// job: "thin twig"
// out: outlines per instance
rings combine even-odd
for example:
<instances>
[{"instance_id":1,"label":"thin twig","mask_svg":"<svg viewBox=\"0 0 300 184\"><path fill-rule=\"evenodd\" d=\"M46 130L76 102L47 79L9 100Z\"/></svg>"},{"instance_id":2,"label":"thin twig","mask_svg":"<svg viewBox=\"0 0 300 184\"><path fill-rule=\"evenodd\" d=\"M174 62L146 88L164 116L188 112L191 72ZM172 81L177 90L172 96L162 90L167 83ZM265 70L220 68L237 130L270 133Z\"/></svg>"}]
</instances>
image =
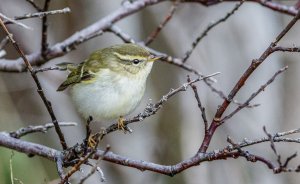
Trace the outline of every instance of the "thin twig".
<instances>
[{"instance_id":1,"label":"thin twig","mask_svg":"<svg viewBox=\"0 0 300 184\"><path fill-rule=\"evenodd\" d=\"M61 42L55 44L48 49L46 58L41 55L40 51L32 53L28 55L28 59L32 65L41 65L45 63L54 58L62 56L75 49L77 45L78 45L90 39L84 39L99 32L108 29L112 25L118 21L141 10L146 7L154 5L166 1L164 0L139 0L131 3L127 3L122 6L118 9L112 12L98 21L91 25L75 33ZM22 57L17 59L1 59L0 66L0 71L13 72L23 72L26 70L26 66L22 61ZM224 2L224 0L211 3L206 4L203 0L181 0L181 2L197 2L201 4L209 6L219 3ZM279 8L278 11L292 15L296 15L298 11L288 6L283 10ZM256 0L248 0L253 2L260 3ZM231 0L229 1L236 2L241 0ZM267 3L270 3L264 0L260 0Z\"/></svg>"},{"instance_id":2,"label":"thin twig","mask_svg":"<svg viewBox=\"0 0 300 184\"><path fill-rule=\"evenodd\" d=\"M168 13L165 17L164 19L155 30L151 32L149 36L147 38L145 42L145 44L146 46L152 43L152 42L157 36L160 32L171 19L177 8L180 2L179 0L176 0L172 5Z\"/></svg>"},{"instance_id":3,"label":"thin twig","mask_svg":"<svg viewBox=\"0 0 300 184\"><path fill-rule=\"evenodd\" d=\"M208 127L208 121L207 121L205 109L202 104L200 99L196 85L192 84L189 85L191 86L195 96L196 102L197 100L198 108L199 108L201 112L201 116L204 124L204 132L207 133ZM190 82L191 81L189 75L188 78L188 82Z\"/></svg>"},{"instance_id":4,"label":"thin twig","mask_svg":"<svg viewBox=\"0 0 300 184\"><path fill-rule=\"evenodd\" d=\"M96 144L95 145L90 152L83 157L79 159L79 161L70 169L72 170L69 170L67 174L61 179L60 184L65 184L72 175L79 170L82 164L86 163L88 159L92 157L92 155L94 155L97 151L97 147L100 141L100 139L99 139L102 135L100 132L99 134L95 134L94 137L96 141Z\"/></svg>"},{"instance_id":5,"label":"thin twig","mask_svg":"<svg viewBox=\"0 0 300 184\"><path fill-rule=\"evenodd\" d=\"M13 23L26 29L32 30L32 28L24 24L17 21L12 18L10 18L1 13L0 12L0 17L9 21Z\"/></svg>"},{"instance_id":6,"label":"thin twig","mask_svg":"<svg viewBox=\"0 0 300 184\"><path fill-rule=\"evenodd\" d=\"M279 166L282 166L281 157L277 151L277 149L276 149L272 135L268 133L265 126L263 126L263 130L267 136L269 140L272 151L273 151L277 158L277 163L278 161Z\"/></svg>"},{"instance_id":7,"label":"thin twig","mask_svg":"<svg viewBox=\"0 0 300 184\"><path fill-rule=\"evenodd\" d=\"M54 124L52 123L48 123L44 125L31 126L31 125L27 127L21 128L15 131L11 132L10 133L11 136L15 138L20 138L28 134L38 132L46 133L48 130L49 129L54 127ZM58 122L59 126L76 126L77 124L78 123L72 122Z\"/></svg>"},{"instance_id":8,"label":"thin twig","mask_svg":"<svg viewBox=\"0 0 300 184\"><path fill-rule=\"evenodd\" d=\"M236 4L234 8L223 17L220 19L214 22L213 22L207 26L205 30L198 36L192 44L191 48L187 51L182 59L182 62L185 63L192 53L201 40L209 33L209 31L221 23L224 22L236 12L241 6L245 1L246 0L241 0L240 2Z\"/></svg>"},{"instance_id":9,"label":"thin twig","mask_svg":"<svg viewBox=\"0 0 300 184\"><path fill-rule=\"evenodd\" d=\"M12 35L8 30L3 22L1 18L0 19L0 24L5 33L9 38L10 41L19 54L23 61L27 67L27 68L31 74L32 78L33 78L35 83L37 87L37 91L45 105L55 127L55 129L59 137L63 149L67 149L68 146L67 145L63 134L61 130L55 115L50 102L46 97L43 91L43 89L37 76L29 61L27 59L23 52L15 40L14 40Z\"/></svg>"},{"instance_id":10,"label":"thin twig","mask_svg":"<svg viewBox=\"0 0 300 184\"><path fill-rule=\"evenodd\" d=\"M273 52L279 51L286 52L300 52L300 47L287 47L277 46L273 48L272 49Z\"/></svg>"},{"instance_id":11,"label":"thin twig","mask_svg":"<svg viewBox=\"0 0 300 184\"><path fill-rule=\"evenodd\" d=\"M273 53L273 49L276 45L287 33L295 24L299 19L300 17L300 10L296 15L288 24L278 35L275 40L271 43L261 55L258 59L254 59L251 64L242 75L238 81L232 89L228 96L219 107L216 112L212 122L209 128L208 133L204 138L204 139L198 151L200 154L200 152L204 152L207 150L211 140L216 130L220 125L220 121L222 116L230 104L231 104L232 100L244 85L253 72L264 62L269 55Z\"/></svg>"},{"instance_id":12,"label":"thin twig","mask_svg":"<svg viewBox=\"0 0 300 184\"><path fill-rule=\"evenodd\" d=\"M43 58L46 58L48 47L48 39L47 41L48 34L47 29L48 27L47 16L44 16L42 19L42 27L41 44L41 54ZM44 4L43 11L44 12L48 11L49 5L51 0L45 0Z\"/></svg>"},{"instance_id":13,"label":"thin twig","mask_svg":"<svg viewBox=\"0 0 300 184\"><path fill-rule=\"evenodd\" d=\"M232 112L228 115L224 117L224 118L220 120L220 124L224 123L226 121L231 118L237 113L244 108L260 93L265 90L265 88L271 84L276 78L278 75L282 73L288 69L288 66L285 66L279 70L264 84L255 92L251 94L251 95L243 104L239 106Z\"/></svg>"},{"instance_id":14,"label":"thin twig","mask_svg":"<svg viewBox=\"0 0 300 184\"><path fill-rule=\"evenodd\" d=\"M241 154L237 152L231 152L236 149L230 144L230 148L226 148L219 150L212 151L205 153L199 153L194 156L184 160L176 164L172 165L162 165L154 163L141 160L136 160L123 156L114 153L110 151L105 154L103 160L116 164L134 168L141 170L146 170L171 176L173 176L191 167L195 166L199 166L200 163L210 161L223 159L230 158L237 158ZM0 146L16 150L23 153L30 154L43 157L53 161L61 152L46 146L25 141L26 140L17 139L10 137L8 133L4 132L0 132ZM267 165L271 169L276 168L276 166L271 162L261 157L256 157L258 161L263 163ZM300 171L300 167L293 169L282 170L279 172L292 172L290 171L298 172ZM100 157L104 151L98 150L93 157ZM265 142L269 141L268 138ZM243 147L240 144L239 147Z\"/></svg>"},{"instance_id":15,"label":"thin twig","mask_svg":"<svg viewBox=\"0 0 300 184\"><path fill-rule=\"evenodd\" d=\"M100 166L98 166L103 159L104 157L110 149L110 146L108 145L107 144L106 149L103 153L98 159L96 163L92 168L88 174L84 177L82 178L78 184L82 184L91 176L97 171L100 172L101 177L99 178L101 178L101 182L104 182L105 181L105 177L104 177L103 173L99 167Z\"/></svg>"},{"instance_id":16,"label":"thin twig","mask_svg":"<svg viewBox=\"0 0 300 184\"><path fill-rule=\"evenodd\" d=\"M62 14L68 13L72 11L69 9L71 8L67 7L63 9L49 11L33 13L28 13L21 16L16 16L15 15L14 20L20 20L32 18L41 18L49 15ZM14 23L8 20L3 22L5 23L4 24L11 24Z\"/></svg>"}]
</instances>

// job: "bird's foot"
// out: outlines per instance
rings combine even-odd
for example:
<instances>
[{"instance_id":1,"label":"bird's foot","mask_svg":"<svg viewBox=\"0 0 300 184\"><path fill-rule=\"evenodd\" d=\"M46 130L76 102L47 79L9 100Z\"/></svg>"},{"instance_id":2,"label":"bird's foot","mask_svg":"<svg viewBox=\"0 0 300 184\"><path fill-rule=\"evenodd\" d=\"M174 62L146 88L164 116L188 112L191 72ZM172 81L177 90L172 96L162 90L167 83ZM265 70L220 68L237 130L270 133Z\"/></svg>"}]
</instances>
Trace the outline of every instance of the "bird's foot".
<instances>
[{"instance_id":1,"label":"bird's foot","mask_svg":"<svg viewBox=\"0 0 300 184\"><path fill-rule=\"evenodd\" d=\"M88 137L87 144L89 148L93 148L94 149L97 145L98 140L96 140L100 137L95 135L97 134L92 134Z\"/></svg>"},{"instance_id":2,"label":"bird's foot","mask_svg":"<svg viewBox=\"0 0 300 184\"><path fill-rule=\"evenodd\" d=\"M120 116L118 120L117 128L120 130L123 130L121 131L126 132L126 126L124 125L125 119L123 116Z\"/></svg>"}]
</instances>

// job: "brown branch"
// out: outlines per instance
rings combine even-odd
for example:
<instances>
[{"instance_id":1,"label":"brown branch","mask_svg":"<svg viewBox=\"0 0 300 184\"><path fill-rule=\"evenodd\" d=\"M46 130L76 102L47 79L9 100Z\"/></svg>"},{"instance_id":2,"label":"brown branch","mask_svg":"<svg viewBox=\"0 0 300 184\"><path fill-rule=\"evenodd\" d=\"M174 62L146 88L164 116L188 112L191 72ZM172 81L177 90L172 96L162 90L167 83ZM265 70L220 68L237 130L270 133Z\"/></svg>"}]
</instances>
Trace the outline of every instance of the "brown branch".
<instances>
[{"instance_id":1,"label":"brown branch","mask_svg":"<svg viewBox=\"0 0 300 184\"><path fill-rule=\"evenodd\" d=\"M27 59L23 52L17 43L13 38L11 33L8 30L4 24L1 18L0 19L0 24L5 33L8 37L10 41L13 45L22 59L30 73L37 87L37 91L45 105L54 125L56 131L59 137L63 149L67 149L67 145L63 134L61 130L55 115L50 102L46 97L43 91L43 89L37 76L29 61Z\"/></svg>"},{"instance_id":2,"label":"brown branch","mask_svg":"<svg viewBox=\"0 0 300 184\"><path fill-rule=\"evenodd\" d=\"M222 124L226 121L231 118L241 110L249 105L250 102L259 94L264 91L266 87L270 85L276 78L278 75L282 73L288 69L287 65L286 67L284 67L279 70L264 84L255 92L251 94L249 98L241 105L239 106L232 112L228 115L221 119L219 123L220 125Z\"/></svg>"},{"instance_id":3,"label":"brown branch","mask_svg":"<svg viewBox=\"0 0 300 184\"><path fill-rule=\"evenodd\" d=\"M44 125L32 126L31 125L27 127L21 128L15 131L11 132L10 131L10 136L16 138L20 138L28 134L38 132L46 133L48 130L49 129L54 127L54 124L52 123L48 123ZM77 124L78 123L70 122L58 122L59 126L76 126Z\"/></svg>"},{"instance_id":4,"label":"brown branch","mask_svg":"<svg viewBox=\"0 0 300 184\"><path fill-rule=\"evenodd\" d=\"M267 0L247 0L245 1L250 2L257 3L265 7L278 12L293 16L297 14L298 12L298 10L293 6L289 6L285 5L275 2ZM237 2L241 0L181 0L181 2L192 2L201 4L206 6L210 6L225 2Z\"/></svg>"},{"instance_id":5,"label":"brown branch","mask_svg":"<svg viewBox=\"0 0 300 184\"><path fill-rule=\"evenodd\" d=\"M167 0L139 0L132 3L126 3L118 9L110 14L91 25L75 33L68 38L63 41L56 44L48 48L45 57L42 57L41 52L35 52L27 56L32 66L41 65L54 58L62 56L75 49L77 45L78 45L90 39L86 39L86 38L108 29L112 25L121 19L122 19L141 10L146 7L162 2ZM24 72L26 68L21 58L12 60L8 59L1 59L0 66L0 71L15 72ZM207 1L199 0L181 0L181 2L197 2L203 5L213 5L221 2L228 1L240 1L238 0L226 0L218 1L212 0ZM290 10L289 9L287 14L294 15L299 11ZM256 0L252 0L252 2L261 3L260 1ZM174 64L182 65L182 63L178 63L174 62ZM192 68L187 68L185 69L189 70ZM283 11L283 13L287 13L287 12ZM210 2L212 3L205 3Z\"/></svg>"},{"instance_id":6,"label":"brown branch","mask_svg":"<svg viewBox=\"0 0 300 184\"><path fill-rule=\"evenodd\" d=\"M205 135L204 139L198 151L199 152L205 152L207 149L214 134L216 130L220 125L220 121L222 116L227 108L230 104L232 100L239 91L243 86L251 74L255 71L258 66L265 61L268 56L274 52L273 49L280 40L281 40L300 18L300 10L297 14L289 23L278 35L276 38L262 54L258 59L254 59L251 64L240 78L231 91L228 96L219 107L209 128L208 133L209 134Z\"/></svg>"},{"instance_id":7,"label":"brown branch","mask_svg":"<svg viewBox=\"0 0 300 184\"><path fill-rule=\"evenodd\" d=\"M165 17L164 19L155 30L151 32L149 36L147 38L145 42L145 44L146 46L152 43L152 42L157 36L160 32L166 25L171 19L177 8L179 4L179 1L177 0L175 0L168 13Z\"/></svg>"},{"instance_id":8,"label":"brown branch","mask_svg":"<svg viewBox=\"0 0 300 184\"><path fill-rule=\"evenodd\" d=\"M270 141L269 137L265 137L257 140L249 141L244 140L243 142L228 146L220 150L217 150L205 153L199 153L192 157L188 159L182 161L174 165L167 166L144 161L131 159L127 157L121 156L109 151L105 155L104 151L98 150L97 151L94 156L95 159L101 158L103 155L103 160L117 164L121 165L135 168L141 170L147 170L167 175L172 176L185 170L193 166L198 166L201 162L212 161L221 159L232 158L245 157L249 161L253 162L258 161L263 163L267 165L271 169L275 171L284 172L299 172L299 168L293 169L292 168L279 170L278 169L275 164L262 157L250 154L251 153L243 154L239 152L235 152L235 150L263 142L268 142ZM0 145L20 152L28 154L37 155L59 163L58 166L61 173L61 169L63 158L63 154L59 151L53 149L42 145L29 142L11 137L8 133L4 132L0 132ZM280 140L280 136L295 134L300 132L300 129L290 130L291 131L277 133L272 135L272 140L280 142L291 142L284 139ZM65 177L62 173L60 175ZM300 143L299 141L296 143Z\"/></svg>"},{"instance_id":9,"label":"brown branch","mask_svg":"<svg viewBox=\"0 0 300 184\"><path fill-rule=\"evenodd\" d=\"M284 52L300 52L300 47L287 47L277 46L271 49L273 50L271 51L275 52L279 51Z\"/></svg>"},{"instance_id":10,"label":"brown branch","mask_svg":"<svg viewBox=\"0 0 300 184\"><path fill-rule=\"evenodd\" d=\"M82 184L91 176L97 171L101 174L101 182L104 182L105 180L105 178L101 170L98 165L99 165L101 161L102 161L104 157L110 149L110 146L108 145L107 144L106 149L103 153L98 159L96 164L94 165L96 166L93 166L90 172L84 177L80 180L78 184Z\"/></svg>"},{"instance_id":11,"label":"brown branch","mask_svg":"<svg viewBox=\"0 0 300 184\"><path fill-rule=\"evenodd\" d=\"M190 86L191 86L195 96L195 98L197 102L198 108L199 108L201 112L201 116L204 124L204 130L205 134L207 133L208 129L208 121L207 121L205 109L202 104L198 93L197 86L194 84L190 84ZM191 82L189 75L188 77L188 82Z\"/></svg>"},{"instance_id":12,"label":"brown branch","mask_svg":"<svg viewBox=\"0 0 300 184\"><path fill-rule=\"evenodd\" d=\"M201 40L215 27L221 23L224 22L236 12L242 5L245 1L246 0L241 0L240 2L236 4L234 8L223 17L218 20L214 22L213 22L207 26L205 30L198 36L192 44L191 48L187 51L186 52L183 58L182 57L182 62L185 63Z\"/></svg>"},{"instance_id":13,"label":"brown branch","mask_svg":"<svg viewBox=\"0 0 300 184\"><path fill-rule=\"evenodd\" d=\"M41 44L41 55L44 59L46 57L48 48L48 33L47 31L48 27L47 16L44 16L42 19L42 27ZM43 10L41 11L45 12L48 11L48 10L50 3L51 0L45 0Z\"/></svg>"}]
</instances>

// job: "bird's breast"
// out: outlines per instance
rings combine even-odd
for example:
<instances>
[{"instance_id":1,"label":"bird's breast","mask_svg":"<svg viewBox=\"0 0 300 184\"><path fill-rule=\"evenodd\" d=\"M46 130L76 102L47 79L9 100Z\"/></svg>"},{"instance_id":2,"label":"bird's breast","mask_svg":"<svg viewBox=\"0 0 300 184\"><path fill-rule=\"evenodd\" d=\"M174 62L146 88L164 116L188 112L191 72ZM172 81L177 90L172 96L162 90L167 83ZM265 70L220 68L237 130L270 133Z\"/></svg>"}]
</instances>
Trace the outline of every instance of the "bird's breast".
<instances>
[{"instance_id":1,"label":"bird's breast","mask_svg":"<svg viewBox=\"0 0 300 184\"><path fill-rule=\"evenodd\" d=\"M112 71L107 69L108 70L102 70L95 78L92 82L85 82L79 83L73 86L71 90L71 95L75 105L80 114L85 118L92 116L95 120L102 121L106 121L118 118L119 116L123 116L133 111L139 103L144 93L145 89L145 85L147 76L126 76L120 75Z\"/></svg>"}]
</instances>

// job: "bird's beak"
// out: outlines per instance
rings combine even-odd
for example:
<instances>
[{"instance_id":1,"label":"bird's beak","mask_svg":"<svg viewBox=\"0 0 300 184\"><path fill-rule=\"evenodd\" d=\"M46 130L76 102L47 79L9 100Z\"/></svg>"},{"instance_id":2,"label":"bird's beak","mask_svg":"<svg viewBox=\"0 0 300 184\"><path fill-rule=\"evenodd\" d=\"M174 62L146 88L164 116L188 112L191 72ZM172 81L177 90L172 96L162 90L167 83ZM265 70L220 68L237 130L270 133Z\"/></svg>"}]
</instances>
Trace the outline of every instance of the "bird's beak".
<instances>
[{"instance_id":1,"label":"bird's beak","mask_svg":"<svg viewBox=\"0 0 300 184\"><path fill-rule=\"evenodd\" d=\"M165 56L159 56L151 55L148 60L148 62L153 62L160 59L164 57Z\"/></svg>"}]
</instances>

